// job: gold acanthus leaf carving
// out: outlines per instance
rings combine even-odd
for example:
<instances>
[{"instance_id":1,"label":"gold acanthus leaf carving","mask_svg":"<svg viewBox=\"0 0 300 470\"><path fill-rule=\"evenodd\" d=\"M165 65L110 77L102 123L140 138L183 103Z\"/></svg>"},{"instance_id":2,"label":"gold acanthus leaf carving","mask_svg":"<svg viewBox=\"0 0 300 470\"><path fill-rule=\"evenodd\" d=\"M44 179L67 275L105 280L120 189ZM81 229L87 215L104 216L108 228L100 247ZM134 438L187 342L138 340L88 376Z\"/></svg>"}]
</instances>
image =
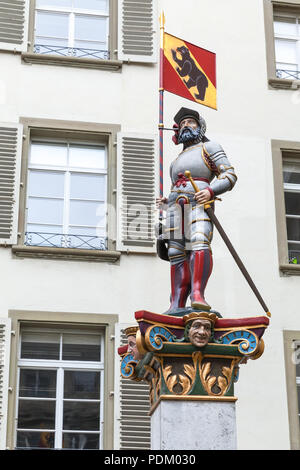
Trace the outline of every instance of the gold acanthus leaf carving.
<instances>
[{"instance_id":1,"label":"gold acanthus leaf carving","mask_svg":"<svg viewBox=\"0 0 300 470\"><path fill-rule=\"evenodd\" d=\"M174 376L171 376L168 380L167 384L169 389L173 392L174 385L175 386L178 382L178 380L176 375L172 375Z\"/></svg>"},{"instance_id":2,"label":"gold acanthus leaf carving","mask_svg":"<svg viewBox=\"0 0 300 470\"><path fill-rule=\"evenodd\" d=\"M192 382L194 382L196 373L196 371L194 367L190 365L186 364L184 366L184 370L185 374L189 377Z\"/></svg>"},{"instance_id":3,"label":"gold acanthus leaf carving","mask_svg":"<svg viewBox=\"0 0 300 470\"><path fill-rule=\"evenodd\" d=\"M221 391L220 394L222 395L225 391L228 384L227 379L224 377L220 377L222 376L218 377L218 385Z\"/></svg>"},{"instance_id":4,"label":"gold acanthus leaf carving","mask_svg":"<svg viewBox=\"0 0 300 470\"><path fill-rule=\"evenodd\" d=\"M193 382L192 376L195 376L195 370L190 365L184 365L184 371L186 375L180 374L178 376L175 374L172 375L172 366L166 366L163 370L163 375L167 386L170 392L179 395L183 395L187 393L190 389ZM180 393L174 391L174 388L178 383L182 389Z\"/></svg>"},{"instance_id":5,"label":"gold acanthus leaf carving","mask_svg":"<svg viewBox=\"0 0 300 470\"><path fill-rule=\"evenodd\" d=\"M224 366L222 369L222 373L226 378L228 383L229 383L231 378L232 368L226 367Z\"/></svg>"},{"instance_id":6,"label":"gold acanthus leaf carving","mask_svg":"<svg viewBox=\"0 0 300 470\"><path fill-rule=\"evenodd\" d=\"M183 395L187 393L189 391L191 383L188 377L180 374L179 377L179 382L182 388L182 390L181 394Z\"/></svg>"},{"instance_id":7,"label":"gold acanthus leaf carving","mask_svg":"<svg viewBox=\"0 0 300 470\"><path fill-rule=\"evenodd\" d=\"M211 364L212 363L208 362L201 366L200 367L200 375L205 389L209 395L220 396L224 395L225 392L230 383L231 379L232 371L233 367L222 367L222 372L223 376L219 376L218 379L213 375L209 375L211 371ZM220 390L221 391L217 393L213 393L212 389L216 382Z\"/></svg>"},{"instance_id":8,"label":"gold acanthus leaf carving","mask_svg":"<svg viewBox=\"0 0 300 470\"><path fill-rule=\"evenodd\" d=\"M207 383L208 391L211 395L212 393L212 388L215 384L217 379L216 378L215 376L212 376L208 378Z\"/></svg>"},{"instance_id":9,"label":"gold acanthus leaf carving","mask_svg":"<svg viewBox=\"0 0 300 470\"><path fill-rule=\"evenodd\" d=\"M210 373L211 368L211 364L212 363L208 362L202 367L202 370L203 380L206 382L208 374Z\"/></svg>"},{"instance_id":10,"label":"gold acanthus leaf carving","mask_svg":"<svg viewBox=\"0 0 300 470\"><path fill-rule=\"evenodd\" d=\"M224 394L230 382L231 376L231 369L227 367L224 366L222 369L222 373L224 376L225 377L219 376L218 379L218 385L221 390L221 394Z\"/></svg>"}]
</instances>

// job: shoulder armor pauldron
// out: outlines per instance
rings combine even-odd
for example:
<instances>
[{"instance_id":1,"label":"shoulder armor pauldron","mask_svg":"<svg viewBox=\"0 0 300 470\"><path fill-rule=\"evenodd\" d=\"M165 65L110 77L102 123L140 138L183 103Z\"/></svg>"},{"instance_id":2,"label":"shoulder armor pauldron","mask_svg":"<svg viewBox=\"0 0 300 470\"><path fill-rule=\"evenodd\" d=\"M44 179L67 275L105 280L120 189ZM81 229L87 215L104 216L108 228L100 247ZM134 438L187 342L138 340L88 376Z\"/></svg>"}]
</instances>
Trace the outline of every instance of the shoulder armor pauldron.
<instances>
[{"instance_id":1,"label":"shoulder armor pauldron","mask_svg":"<svg viewBox=\"0 0 300 470\"><path fill-rule=\"evenodd\" d=\"M209 154L205 148L205 147L203 144L202 151L202 156L203 160L206 165L215 175L219 175L220 173L219 169L218 168L215 163L211 159Z\"/></svg>"}]
</instances>

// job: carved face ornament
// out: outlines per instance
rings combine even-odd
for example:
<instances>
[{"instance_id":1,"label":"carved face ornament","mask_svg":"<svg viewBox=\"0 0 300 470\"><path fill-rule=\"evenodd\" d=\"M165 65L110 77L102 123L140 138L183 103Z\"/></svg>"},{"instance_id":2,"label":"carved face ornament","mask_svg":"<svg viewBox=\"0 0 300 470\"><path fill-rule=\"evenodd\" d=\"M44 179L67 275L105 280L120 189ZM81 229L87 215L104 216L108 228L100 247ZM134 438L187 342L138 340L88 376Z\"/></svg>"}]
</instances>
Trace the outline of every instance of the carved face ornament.
<instances>
[{"instance_id":1,"label":"carved face ornament","mask_svg":"<svg viewBox=\"0 0 300 470\"><path fill-rule=\"evenodd\" d=\"M136 341L136 337L132 335L128 336L128 345L127 352L132 354L132 355L135 360L139 360L140 358L140 354L137 348Z\"/></svg>"},{"instance_id":2,"label":"carved face ornament","mask_svg":"<svg viewBox=\"0 0 300 470\"><path fill-rule=\"evenodd\" d=\"M211 323L209 320L203 319L197 319L195 320L194 320L190 328L189 333L189 339L192 344L197 347L201 347L205 346L208 342L210 338L211 334Z\"/></svg>"}]
</instances>

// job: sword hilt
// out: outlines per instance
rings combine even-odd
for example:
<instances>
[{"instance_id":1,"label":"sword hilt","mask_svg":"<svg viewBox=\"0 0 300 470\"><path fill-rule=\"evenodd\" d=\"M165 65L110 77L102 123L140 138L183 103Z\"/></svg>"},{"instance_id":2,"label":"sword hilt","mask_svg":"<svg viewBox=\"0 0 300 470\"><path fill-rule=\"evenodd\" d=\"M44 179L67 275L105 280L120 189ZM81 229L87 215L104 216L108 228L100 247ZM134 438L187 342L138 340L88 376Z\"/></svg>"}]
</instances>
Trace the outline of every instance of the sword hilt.
<instances>
[{"instance_id":1,"label":"sword hilt","mask_svg":"<svg viewBox=\"0 0 300 470\"><path fill-rule=\"evenodd\" d=\"M195 192L199 192L199 189L196 184L191 175L191 172L188 170L185 171L185 176L189 179L192 185ZM209 208L210 207L210 203L211 204L216 200L222 201L221 200L221 199L217 197L213 198L215 199L206 202L205 204L207 204ZM205 206L204 207L205 209Z\"/></svg>"}]
</instances>

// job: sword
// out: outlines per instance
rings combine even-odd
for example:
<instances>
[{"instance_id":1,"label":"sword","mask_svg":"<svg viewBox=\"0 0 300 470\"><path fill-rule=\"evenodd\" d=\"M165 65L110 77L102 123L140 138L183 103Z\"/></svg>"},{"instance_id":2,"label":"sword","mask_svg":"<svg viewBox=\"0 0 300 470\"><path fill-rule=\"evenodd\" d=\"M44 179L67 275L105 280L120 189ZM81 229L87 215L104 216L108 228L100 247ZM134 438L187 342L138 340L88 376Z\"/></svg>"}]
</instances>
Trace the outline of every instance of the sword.
<instances>
[{"instance_id":1,"label":"sword","mask_svg":"<svg viewBox=\"0 0 300 470\"><path fill-rule=\"evenodd\" d=\"M266 305L253 281L245 266L237 253L225 232L210 205L215 201L213 200L204 203L204 209L217 229L230 252L248 283L267 315L269 317L271 317L271 313ZM196 193L199 189L192 178L190 171L185 171L185 175L190 181Z\"/></svg>"}]
</instances>

